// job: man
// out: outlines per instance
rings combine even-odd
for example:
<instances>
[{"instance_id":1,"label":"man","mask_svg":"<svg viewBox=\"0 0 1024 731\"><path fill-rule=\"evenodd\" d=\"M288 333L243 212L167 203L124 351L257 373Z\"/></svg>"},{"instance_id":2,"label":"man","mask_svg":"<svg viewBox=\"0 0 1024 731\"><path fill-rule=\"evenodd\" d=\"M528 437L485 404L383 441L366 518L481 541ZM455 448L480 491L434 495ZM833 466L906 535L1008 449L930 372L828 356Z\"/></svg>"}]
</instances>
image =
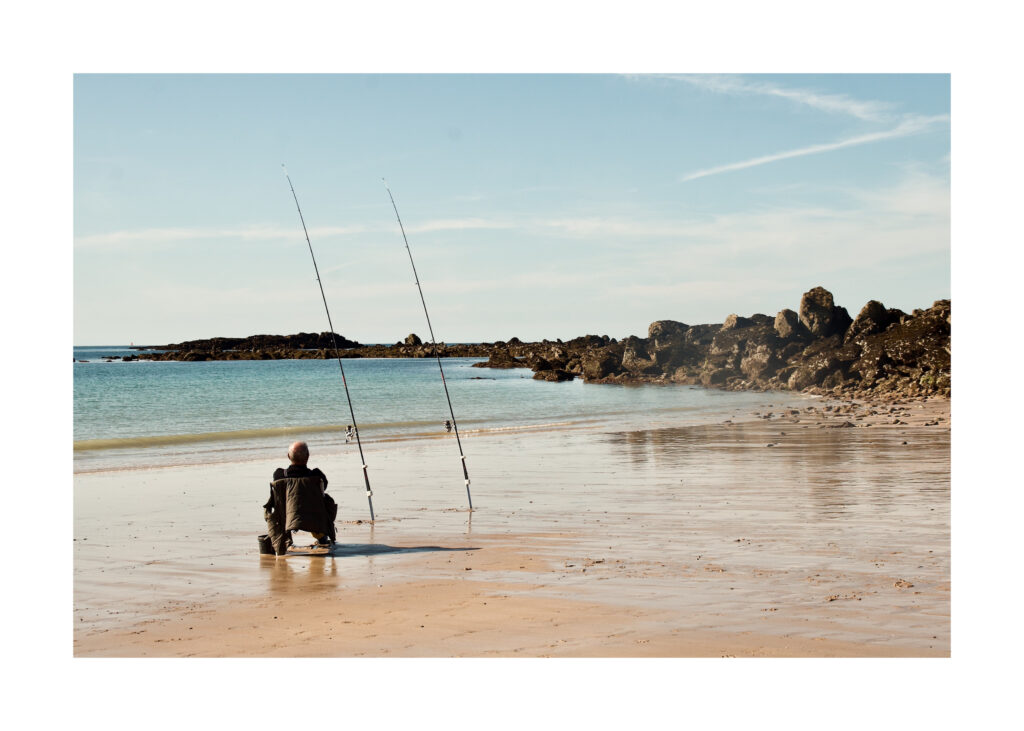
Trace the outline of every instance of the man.
<instances>
[{"instance_id":1,"label":"man","mask_svg":"<svg viewBox=\"0 0 1024 731\"><path fill-rule=\"evenodd\" d=\"M277 468L272 475L274 481L288 477L315 477L321 480L321 486L327 514L332 525L337 514L337 505L331 496L326 493L328 481L325 474L318 468L309 469L307 465L309 458L309 449L307 443L303 441L297 441L290 446L287 454L290 464L287 468ZM311 533L321 546L329 546L332 541L329 535L318 533Z\"/></svg>"}]
</instances>

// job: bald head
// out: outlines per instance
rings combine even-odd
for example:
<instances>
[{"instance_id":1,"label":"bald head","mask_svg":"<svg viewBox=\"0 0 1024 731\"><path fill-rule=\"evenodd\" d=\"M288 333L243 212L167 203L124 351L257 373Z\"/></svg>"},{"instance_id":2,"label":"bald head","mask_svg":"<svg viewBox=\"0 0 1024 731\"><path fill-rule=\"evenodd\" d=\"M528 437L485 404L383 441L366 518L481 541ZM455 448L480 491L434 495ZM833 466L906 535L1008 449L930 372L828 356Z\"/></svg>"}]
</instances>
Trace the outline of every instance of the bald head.
<instances>
[{"instance_id":1,"label":"bald head","mask_svg":"<svg viewBox=\"0 0 1024 731\"><path fill-rule=\"evenodd\" d=\"M309 451L307 443L303 441L297 441L290 446L288 452L288 458L292 464L305 466L309 458Z\"/></svg>"}]
</instances>

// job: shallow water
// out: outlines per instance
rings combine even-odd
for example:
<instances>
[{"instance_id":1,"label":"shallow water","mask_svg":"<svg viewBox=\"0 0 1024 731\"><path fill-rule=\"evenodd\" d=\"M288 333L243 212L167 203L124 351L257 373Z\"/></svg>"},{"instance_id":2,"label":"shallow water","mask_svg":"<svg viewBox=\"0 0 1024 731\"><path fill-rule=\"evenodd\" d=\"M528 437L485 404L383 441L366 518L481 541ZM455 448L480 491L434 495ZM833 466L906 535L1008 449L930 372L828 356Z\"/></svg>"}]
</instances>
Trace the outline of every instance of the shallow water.
<instances>
[{"instance_id":1,"label":"shallow water","mask_svg":"<svg viewBox=\"0 0 1024 731\"><path fill-rule=\"evenodd\" d=\"M346 448L346 427L353 423L337 360L310 360L178 362L102 362L91 356L89 363L74 363L74 466L76 472L264 458L278 454L284 444L302 437L324 451ZM678 385L619 386L535 381L528 369L497 370L471 367L481 359L444 359L443 366L460 436L494 432L601 426L623 428L710 423L765 403L804 403L807 398L788 394L766 399L763 394L725 392ZM395 440L455 437L444 432L443 423L451 416L435 359L346 359L343 365L362 442L370 444ZM132 352L113 348L95 351L105 353Z\"/></svg>"}]
</instances>

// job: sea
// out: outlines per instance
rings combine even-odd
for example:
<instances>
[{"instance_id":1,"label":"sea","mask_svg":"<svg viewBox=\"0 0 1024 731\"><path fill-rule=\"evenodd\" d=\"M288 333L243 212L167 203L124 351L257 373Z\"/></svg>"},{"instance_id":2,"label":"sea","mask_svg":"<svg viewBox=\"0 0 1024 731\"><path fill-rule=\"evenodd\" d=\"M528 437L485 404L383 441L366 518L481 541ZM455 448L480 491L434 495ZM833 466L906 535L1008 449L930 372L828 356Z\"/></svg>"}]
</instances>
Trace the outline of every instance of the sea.
<instances>
[{"instance_id":1,"label":"sea","mask_svg":"<svg viewBox=\"0 0 1024 731\"><path fill-rule=\"evenodd\" d=\"M799 402L799 395L723 391L675 384L614 385L584 383L581 379L559 383L534 380L528 368L503 370L472 367L478 358L442 358L443 382L436 358L408 358L323 360L311 359L254 361L124 361L120 358L141 352L128 346L74 346L73 375L74 472L87 472L223 462L279 456L289 442L304 438L321 453L347 445L347 427L356 426L361 444L384 446L409 440L455 437L444 428L453 410L461 439L518 431L561 429L596 429L624 431L717 422L768 405Z\"/></svg>"}]
</instances>

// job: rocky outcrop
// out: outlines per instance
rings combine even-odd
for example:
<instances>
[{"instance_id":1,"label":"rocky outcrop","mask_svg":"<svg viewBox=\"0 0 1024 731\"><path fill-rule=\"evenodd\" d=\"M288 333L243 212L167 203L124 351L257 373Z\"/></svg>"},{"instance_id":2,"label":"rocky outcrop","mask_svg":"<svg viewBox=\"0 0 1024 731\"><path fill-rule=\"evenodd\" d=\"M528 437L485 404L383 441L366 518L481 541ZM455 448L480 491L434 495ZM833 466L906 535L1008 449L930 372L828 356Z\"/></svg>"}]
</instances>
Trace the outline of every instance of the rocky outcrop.
<instances>
[{"instance_id":1,"label":"rocky outcrop","mask_svg":"<svg viewBox=\"0 0 1024 731\"><path fill-rule=\"evenodd\" d=\"M798 311L783 309L775 316L730 314L723 323L692 325L673 320L660 320L650 324L646 337L630 336L619 341L606 335L586 335L567 341L522 342L518 337L492 343L436 345L438 357L487 358L473 366L491 368L530 368L536 379L556 382L581 377L592 384L641 382L694 384L723 389L783 389L858 397L880 394L899 396L950 395L950 300L939 300L929 308L906 313L873 300L864 305L855 319L833 301L832 293L818 286L802 295ZM435 345L422 343L414 333L394 345L360 345L339 335L302 333L290 336L257 335L242 339L220 338L164 346L165 352L139 352L139 359L199 361L240 359L335 358L333 343L336 339L341 357L434 357Z\"/></svg>"},{"instance_id":2,"label":"rocky outcrop","mask_svg":"<svg viewBox=\"0 0 1024 731\"><path fill-rule=\"evenodd\" d=\"M766 390L775 389L863 396L878 394L907 395L949 395L951 391L949 349L950 301L941 299L930 308L907 314L872 300L852 320L844 307L836 306L830 292L818 286L802 295L798 312L784 308L776 316L731 314L723 323L691 326L675 320L659 320L650 325L646 338L630 336L618 342L605 336L586 336L543 350L534 345L526 359L538 379L558 380L576 374L593 383L662 382L695 384L713 388Z\"/></svg>"},{"instance_id":3,"label":"rocky outcrop","mask_svg":"<svg viewBox=\"0 0 1024 731\"><path fill-rule=\"evenodd\" d=\"M338 348L344 349L361 347L359 343L348 339L341 335L323 332L318 334L314 333L300 333L292 335L255 335L244 338L225 338L221 337L203 340L196 340L162 346L159 349L168 351L206 353L212 354L243 351L304 350L316 350L326 348L333 348L336 342Z\"/></svg>"}]
</instances>

